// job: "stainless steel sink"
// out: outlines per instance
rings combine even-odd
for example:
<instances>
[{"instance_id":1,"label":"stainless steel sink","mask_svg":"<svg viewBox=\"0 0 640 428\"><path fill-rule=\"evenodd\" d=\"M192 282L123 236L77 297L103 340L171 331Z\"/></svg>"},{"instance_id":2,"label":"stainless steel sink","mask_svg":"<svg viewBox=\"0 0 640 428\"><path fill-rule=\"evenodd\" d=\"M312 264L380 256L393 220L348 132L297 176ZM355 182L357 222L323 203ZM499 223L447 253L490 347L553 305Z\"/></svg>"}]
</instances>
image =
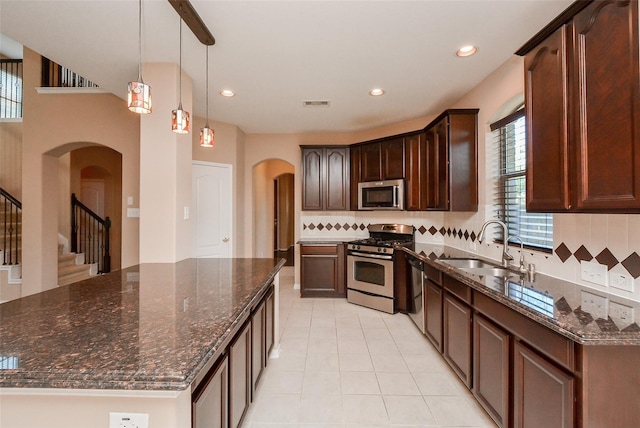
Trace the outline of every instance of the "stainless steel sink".
<instances>
[{"instance_id":1,"label":"stainless steel sink","mask_svg":"<svg viewBox=\"0 0 640 428\"><path fill-rule=\"evenodd\" d=\"M485 276L506 277L516 275L518 274L496 264L490 263L483 260L471 258L459 258L457 259L440 259L440 261L465 272L481 276Z\"/></svg>"},{"instance_id":2,"label":"stainless steel sink","mask_svg":"<svg viewBox=\"0 0 640 428\"><path fill-rule=\"evenodd\" d=\"M440 259L440 261L454 267L462 269L489 269L498 268L502 269L498 265L486 262L482 260L470 258L462 258L458 259Z\"/></svg>"}]
</instances>

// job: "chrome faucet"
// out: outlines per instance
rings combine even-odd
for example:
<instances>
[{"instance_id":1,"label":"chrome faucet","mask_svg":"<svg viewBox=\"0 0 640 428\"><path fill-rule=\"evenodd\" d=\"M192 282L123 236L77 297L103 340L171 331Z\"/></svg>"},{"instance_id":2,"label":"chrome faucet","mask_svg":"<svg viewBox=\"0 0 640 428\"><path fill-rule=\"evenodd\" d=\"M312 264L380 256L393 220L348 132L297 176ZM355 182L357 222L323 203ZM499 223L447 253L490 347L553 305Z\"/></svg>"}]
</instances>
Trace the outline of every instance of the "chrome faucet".
<instances>
[{"instance_id":1,"label":"chrome faucet","mask_svg":"<svg viewBox=\"0 0 640 428\"><path fill-rule=\"evenodd\" d=\"M508 240L516 240L520 242L520 250L519 269L520 273L527 273L527 268L524 257L524 245L523 241L520 237L516 235L508 236Z\"/></svg>"},{"instance_id":2,"label":"chrome faucet","mask_svg":"<svg viewBox=\"0 0 640 428\"><path fill-rule=\"evenodd\" d=\"M478 237L478 242L481 243L483 241L486 228L489 224L494 223L500 225L503 229L503 246L502 263L503 267L507 268L510 261L513 261L513 256L509 253L508 248L508 242L509 238L508 229L505 223L499 220L487 220L483 225L481 229L480 233Z\"/></svg>"}]
</instances>

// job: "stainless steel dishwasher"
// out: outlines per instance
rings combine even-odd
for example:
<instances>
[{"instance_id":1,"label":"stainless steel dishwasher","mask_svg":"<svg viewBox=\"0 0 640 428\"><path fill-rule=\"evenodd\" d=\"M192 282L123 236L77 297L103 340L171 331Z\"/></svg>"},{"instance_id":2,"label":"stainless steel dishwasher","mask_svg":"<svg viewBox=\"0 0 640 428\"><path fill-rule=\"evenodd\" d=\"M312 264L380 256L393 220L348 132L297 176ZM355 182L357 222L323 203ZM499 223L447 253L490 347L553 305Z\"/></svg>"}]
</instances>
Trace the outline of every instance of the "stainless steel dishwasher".
<instances>
[{"instance_id":1,"label":"stainless steel dishwasher","mask_svg":"<svg viewBox=\"0 0 640 428\"><path fill-rule=\"evenodd\" d=\"M408 309L407 311L414 322L424 335L425 332L424 303L424 283L423 262L417 258L411 256L407 256L408 261L411 266L411 281L409 288Z\"/></svg>"}]
</instances>

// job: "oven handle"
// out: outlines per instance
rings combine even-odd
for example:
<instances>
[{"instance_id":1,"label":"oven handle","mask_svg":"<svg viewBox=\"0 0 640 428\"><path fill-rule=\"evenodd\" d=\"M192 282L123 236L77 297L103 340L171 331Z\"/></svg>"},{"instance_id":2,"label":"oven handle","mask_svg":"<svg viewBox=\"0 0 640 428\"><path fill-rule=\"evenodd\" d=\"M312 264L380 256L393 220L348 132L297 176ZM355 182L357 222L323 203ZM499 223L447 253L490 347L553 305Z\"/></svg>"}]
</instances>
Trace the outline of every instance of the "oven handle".
<instances>
[{"instance_id":1,"label":"oven handle","mask_svg":"<svg viewBox=\"0 0 640 428\"><path fill-rule=\"evenodd\" d=\"M386 255L376 254L364 253L351 251L347 254L349 255L366 258L376 259L389 260L393 260L393 256L391 255Z\"/></svg>"}]
</instances>

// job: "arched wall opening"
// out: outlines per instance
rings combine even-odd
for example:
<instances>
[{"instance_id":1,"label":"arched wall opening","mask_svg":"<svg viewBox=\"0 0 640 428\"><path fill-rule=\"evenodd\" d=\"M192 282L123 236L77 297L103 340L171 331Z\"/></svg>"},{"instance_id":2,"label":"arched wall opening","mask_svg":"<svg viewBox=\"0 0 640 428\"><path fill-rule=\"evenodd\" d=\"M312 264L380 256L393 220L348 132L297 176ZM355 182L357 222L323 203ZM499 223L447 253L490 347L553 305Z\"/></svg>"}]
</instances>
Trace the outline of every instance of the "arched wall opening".
<instances>
[{"instance_id":1,"label":"arched wall opening","mask_svg":"<svg viewBox=\"0 0 640 428\"><path fill-rule=\"evenodd\" d=\"M288 247L295 244L294 239L295 207L293 197L295 181L294 177L295 169L294 165L279 159L267 159L253 166L252 176L253 196L253 257L270 258L274 256L274 250L284 245ZM278 218L279 223L276 228L275 219ZM276 193L279 187L280 192ZM275 210L279 206L278 212Z\"/></svg>"}]
</instances>

